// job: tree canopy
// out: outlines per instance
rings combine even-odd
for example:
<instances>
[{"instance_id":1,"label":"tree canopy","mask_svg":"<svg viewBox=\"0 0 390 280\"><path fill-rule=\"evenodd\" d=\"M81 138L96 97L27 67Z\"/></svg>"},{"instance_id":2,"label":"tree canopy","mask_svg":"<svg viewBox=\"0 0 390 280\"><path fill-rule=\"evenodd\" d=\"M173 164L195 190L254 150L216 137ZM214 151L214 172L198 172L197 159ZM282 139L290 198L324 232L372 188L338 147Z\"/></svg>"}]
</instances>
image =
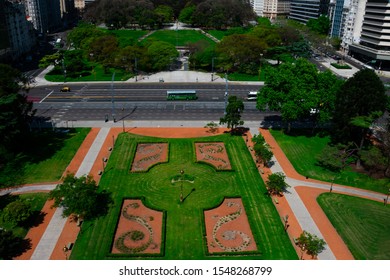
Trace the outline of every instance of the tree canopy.
<instances>
[{"instance_id":1,"label":"tree canopy","mask_svg":"<svg viewBox=\"0 0 390 280\"><path fill-rule=\"evenodd\" d=\"M63 214L64 216L77 215L87 220L91 220L100 216L105 215L111 202L111 196L106 192L98 192L96 182L90 177L83 176L78 178L72 174L68 174L64 179L64 180L61 184L57 185L55 189L51 191L49 197L54 199L54 206L59 207L60 206L64 208Z\"/></svg>"},{"instance_id":2,"label":"tree canopy","mask_svg":"<svg viewBox=\"0 0 390 280\"><path fill-rule=\"evenodd\" d=\"M375 117L381 116L386 111L388 99L385 93L385 89L383 83L375 73L375 72L369 69L363 69L356 73L341 86L337 92L335 102L335 110L333 120L334 127L332 137L335 142L348 142L353 141L357 146L361 147L361 143L367 128L375 119ZM361 120L365 120L365 124L362 124Z\"/></svg>"},{"instance_id":3,"label":"tree canopy","mask_svg":"<svg viewBox=\"0 0 390 280\"><path fill-rule=\"evenodd\" d=\"M317 236L306 231L303 231L301 235L297 238L299 248L300 246L303 251L305 251L313 258L315 257L325 249L326 242L322 239Z\"/></svg>"},{"instance_id":4,"label":"tree canopy","mask_svg":"<svg viewBox=\"0 0 390 280\"><path fill-rule=\"evenodd\" d=\"M244 105L242 100L238 99L237 96L232 95L228 97L228 103L226 107L226 113L224 117L220 118L220 124L227 124L227 127L231 129L231 133L234 133L234 130L237 126L245 124L243 123L245 122L241 120L241 115L244 109Z\"/></svg>"},{"instance_id":5,"label":"tree canopy","mask_svg":"<svg viewBox=\"0 0 390 280\"><path fill-rule=\"evenodd\" d=\"M282 119L290 125L292 121L294 121L310 117L317 121L325 121L329 120L334 109L335 95L343 81L337 79L334 75L327 71L319 73L314 65L305 59L299 59L292 63L284 63L276 67L267 67L266 74L265 86L259 91L257 102L257 108L262 111L268 109L282 112Z\"/></svg>"}]
</instances>

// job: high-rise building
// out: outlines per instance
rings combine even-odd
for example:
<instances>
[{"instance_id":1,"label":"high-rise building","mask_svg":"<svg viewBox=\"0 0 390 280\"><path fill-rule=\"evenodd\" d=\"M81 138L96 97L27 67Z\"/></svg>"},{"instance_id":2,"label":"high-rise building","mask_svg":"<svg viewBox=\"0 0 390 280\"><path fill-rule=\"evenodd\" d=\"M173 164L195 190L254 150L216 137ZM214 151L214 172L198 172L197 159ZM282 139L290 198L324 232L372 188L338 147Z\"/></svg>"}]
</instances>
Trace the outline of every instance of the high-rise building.
<instances>
[{"instance_id":1,"label":"high-rise building","mask_svg":"<svg viewBox=\"0 0 390 280\"><path fill-rule=\"evenodd\" d=\"M328 16L331 22L330 35L330 37L336 37L340 38L343 36L345 20L348 9L344 7L345 1L346 0L331 0L330 3Z\"/></svg>"},{"instance_id":2,"label":"high-rise building","mask_svg":"<svg viewBox=\"0 0 390 280\"><path fill-rule=\"evenodd\" d=\"M291 0L250 0L251 6L252 4L253 9L257 15L262 17L266 17L272 20L277 18L278 17L282 16L286 16L289 14L290 10L290 4Z\"/></svg>"},{"instance_id":3,"label":"high-rise building","mask_svg":"<svg viewBox=\"0 0 390 280\"><path fill-rule=\"evenodd\" d=\"M290 6L291 0L265 0L264 3L264 9L263 13L265 18L266 17L270 19L270 20L274 20L279 17L286 17L290 12Z\"/></svg>"},{"instance_id":4,"label":"high-rise building","mask_svg":"<svg viewBox=\"0 0 390 280\"><path fill-rule=\"evenodd\" d=\"M51 0L24 0L26 4L26 11L27 15L33 23L34 27L39 33L44 34L58 30L61 26L61 18L60 1L58 0L55 1Z\"/></svg>"},{"instance_id":5,"label":"high-rise building","mask_svg":"<svg viewBox=\"0 0 390 280\"><path fill-rule=\"evenodd\" d=\"M343 33L341 46L345 53L348 53L349 45L352 45L354 43L359 43L360 39L360 35L362 30L363 18L364 17L366 0L349 0L349 4L345 5L346 13L344 25L344 29Z\"/></svg>"},{"instance_id":6,"label":"high-rise building","mask_svg":"<svg viewBox=\"0 0 390 280\"><path fill-rule=\"evenodd\" d=\"M357 14L357 16L363 17L361 28L360 30L359 25L360 19L357 21L355 34L361 30L360 36L354 39L352 43L349 47L349 53L353 56L366 63L370 63L379 69L390 69L390 2L387 0L360 0L359 2L365 2L365 14ZM362 7L360 3L358 7Z\"/></svg>"},{"instance_id":7,"label":"high-rise building","mask_svg":"<svg viewBox=\"0 0 390 280\"><path fill-rule=\"evenodd\" d=\"M23 2L16 0L0 0L0 26L2 37L0 56L3 60L15 60L19 58L23 55L31 51L36 44L36 36L31 23L26 20L25 6Z\"/></svg>"},{"instance_id":8,"label":"high-rise building","mask_svg":"<svg viewBox=\"0 0 390 280\"><path fill-rule=\"evenodd\" d=\"M325 14L326 15L328 14L329 0L291 0L290 9L290 13L289 18L304 23L311 19L317 19L321 15Z\"/></svg>"}]
</instances>

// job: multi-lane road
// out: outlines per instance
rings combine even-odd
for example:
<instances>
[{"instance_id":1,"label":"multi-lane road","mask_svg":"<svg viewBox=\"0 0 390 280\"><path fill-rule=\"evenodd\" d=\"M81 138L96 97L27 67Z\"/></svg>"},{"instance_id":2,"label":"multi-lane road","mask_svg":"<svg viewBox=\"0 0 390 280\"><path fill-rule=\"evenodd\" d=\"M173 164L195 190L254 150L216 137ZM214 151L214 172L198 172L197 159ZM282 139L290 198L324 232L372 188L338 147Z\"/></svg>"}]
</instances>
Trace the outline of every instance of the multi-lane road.
<instances>
[{"instance_id":1,"label":"multi-lane road","mask_svg":"<svg viewBox=\"0 0 390 280\"><path fill-rule=\"evenodd\" d=\"M102 120L107 118L112 121L113 117L117 120L199 120L214 121L223 116L226 102L225 94L227 86L223 83L127 83L85 83L67 84L71 88L71 92L60 92L62 85L41 86L31 89L28 94L28 99L34 102L34 107L37 111L36 116L57 122L87 120ZM261 120L266 116L275 115L274 112L262 113L256 109L256 102L247 102L246 98L249 91L258 91L261 86L250 84L237 84L229 83L227 91L229 95L235 95L244 101L245 109L242 116L243 120ZM196 90L198 99L193 101L166 101L166 90L187 89Z\"/></svg>"}]
</instances>

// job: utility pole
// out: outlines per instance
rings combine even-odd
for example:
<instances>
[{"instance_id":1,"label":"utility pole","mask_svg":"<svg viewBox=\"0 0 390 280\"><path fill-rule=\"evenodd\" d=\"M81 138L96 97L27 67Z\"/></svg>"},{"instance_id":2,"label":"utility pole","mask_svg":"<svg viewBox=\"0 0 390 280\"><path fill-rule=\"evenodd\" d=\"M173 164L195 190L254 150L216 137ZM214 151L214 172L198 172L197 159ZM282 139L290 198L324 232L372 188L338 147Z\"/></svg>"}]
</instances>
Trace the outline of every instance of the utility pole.
<instances>
[{"instance_id":1,"label":"utility pole","mask_svg":"<svg viewBox=\"0 0 390 280\"><path fill-rule=\"evenodd\" d=\"M115 71L112 76L111 90L112 94L111 98L112 106L112 116L114 124L116 122L115 115L115 110L114 95L114 87Z\"/></svg>"},{"instance_id":2,"label":"utility pole","mask_svg":"<svg viewBox=\"0 0 390 280\"><path fill-rule=\"evenodd\" d=\"M228 114L227 113L226 108L227 108L228 94L228 84L227 73L225 73L226 88L225 89L225 106L224 115Z\"/></svg>"}]
</instances>

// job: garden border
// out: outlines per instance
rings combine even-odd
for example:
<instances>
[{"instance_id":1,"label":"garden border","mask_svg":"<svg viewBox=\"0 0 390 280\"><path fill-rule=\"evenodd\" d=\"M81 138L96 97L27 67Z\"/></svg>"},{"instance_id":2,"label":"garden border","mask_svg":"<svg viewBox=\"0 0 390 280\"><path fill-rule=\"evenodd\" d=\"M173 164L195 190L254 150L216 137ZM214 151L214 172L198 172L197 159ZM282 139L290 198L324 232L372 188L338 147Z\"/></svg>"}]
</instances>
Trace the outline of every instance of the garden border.
<instances>
[{"instance_id":1,"label":"garden border","mask_svg":"<svg viewBox=\"0 0 390 280\"><path fill-rule=\"evenodd\" d=\"M123 197L121 201L120 208L115 225L112 232L110 245L108 249L110 250L106 255L107 258L112 259L121 259L125 257L140 257L144 258L153 257L164 257L165 255L166 230L167 211L163 209L159 209L149 206L144 196L139 197ZM149 253L137 254L115 253L110 253L113 247L115 242L115 234L118 227L121 216L123 204L125 200L140 200L144 206L150 209L155 211L162 212L162 222L160 252L155 254Z\"/></svg>"},{"instance_id":2,"label":"garden border","mask_svg":"<svg viewBox=\"0 0 390 280\"><path fill-rule=\"evenodd\" d=\"M194 163L200 164L204 164L210 166L217 172L235 172L235 170L233 167L233 162L232 164L230 153L229 153L225 142L223 141L199 141L195 140L194 142L193 140L193 149ZM197 157L197 153L196 155L197 150L196 145L198 143L211 143L209 144L216 143L223 143L226 153L231 169L219 169L214 165L208 162L202 160L198 160Z\"/></svg>"},{"instance_id":3,"label":"garden border","mask_svg":"<svg viewBox=\"0 0 390 280\"><path fill-rule=\"evenodd\" d=\"M128 171L129 169L129 173L145 173L149 172L150 169L161 164L169 163L170 157L170 143L169 141L165 142L164 141L156 142L149 142L144 141L140 142L136 142L135 149L131 158L131 162ZM136 156L138 145L140 145L141 144L167 144L167 159L164 161L160 161L153 164L148 167L147 169L143 170L136 170L132 171L133 163L134 165L134 160Z\"/></svg>"}]
</instances>

